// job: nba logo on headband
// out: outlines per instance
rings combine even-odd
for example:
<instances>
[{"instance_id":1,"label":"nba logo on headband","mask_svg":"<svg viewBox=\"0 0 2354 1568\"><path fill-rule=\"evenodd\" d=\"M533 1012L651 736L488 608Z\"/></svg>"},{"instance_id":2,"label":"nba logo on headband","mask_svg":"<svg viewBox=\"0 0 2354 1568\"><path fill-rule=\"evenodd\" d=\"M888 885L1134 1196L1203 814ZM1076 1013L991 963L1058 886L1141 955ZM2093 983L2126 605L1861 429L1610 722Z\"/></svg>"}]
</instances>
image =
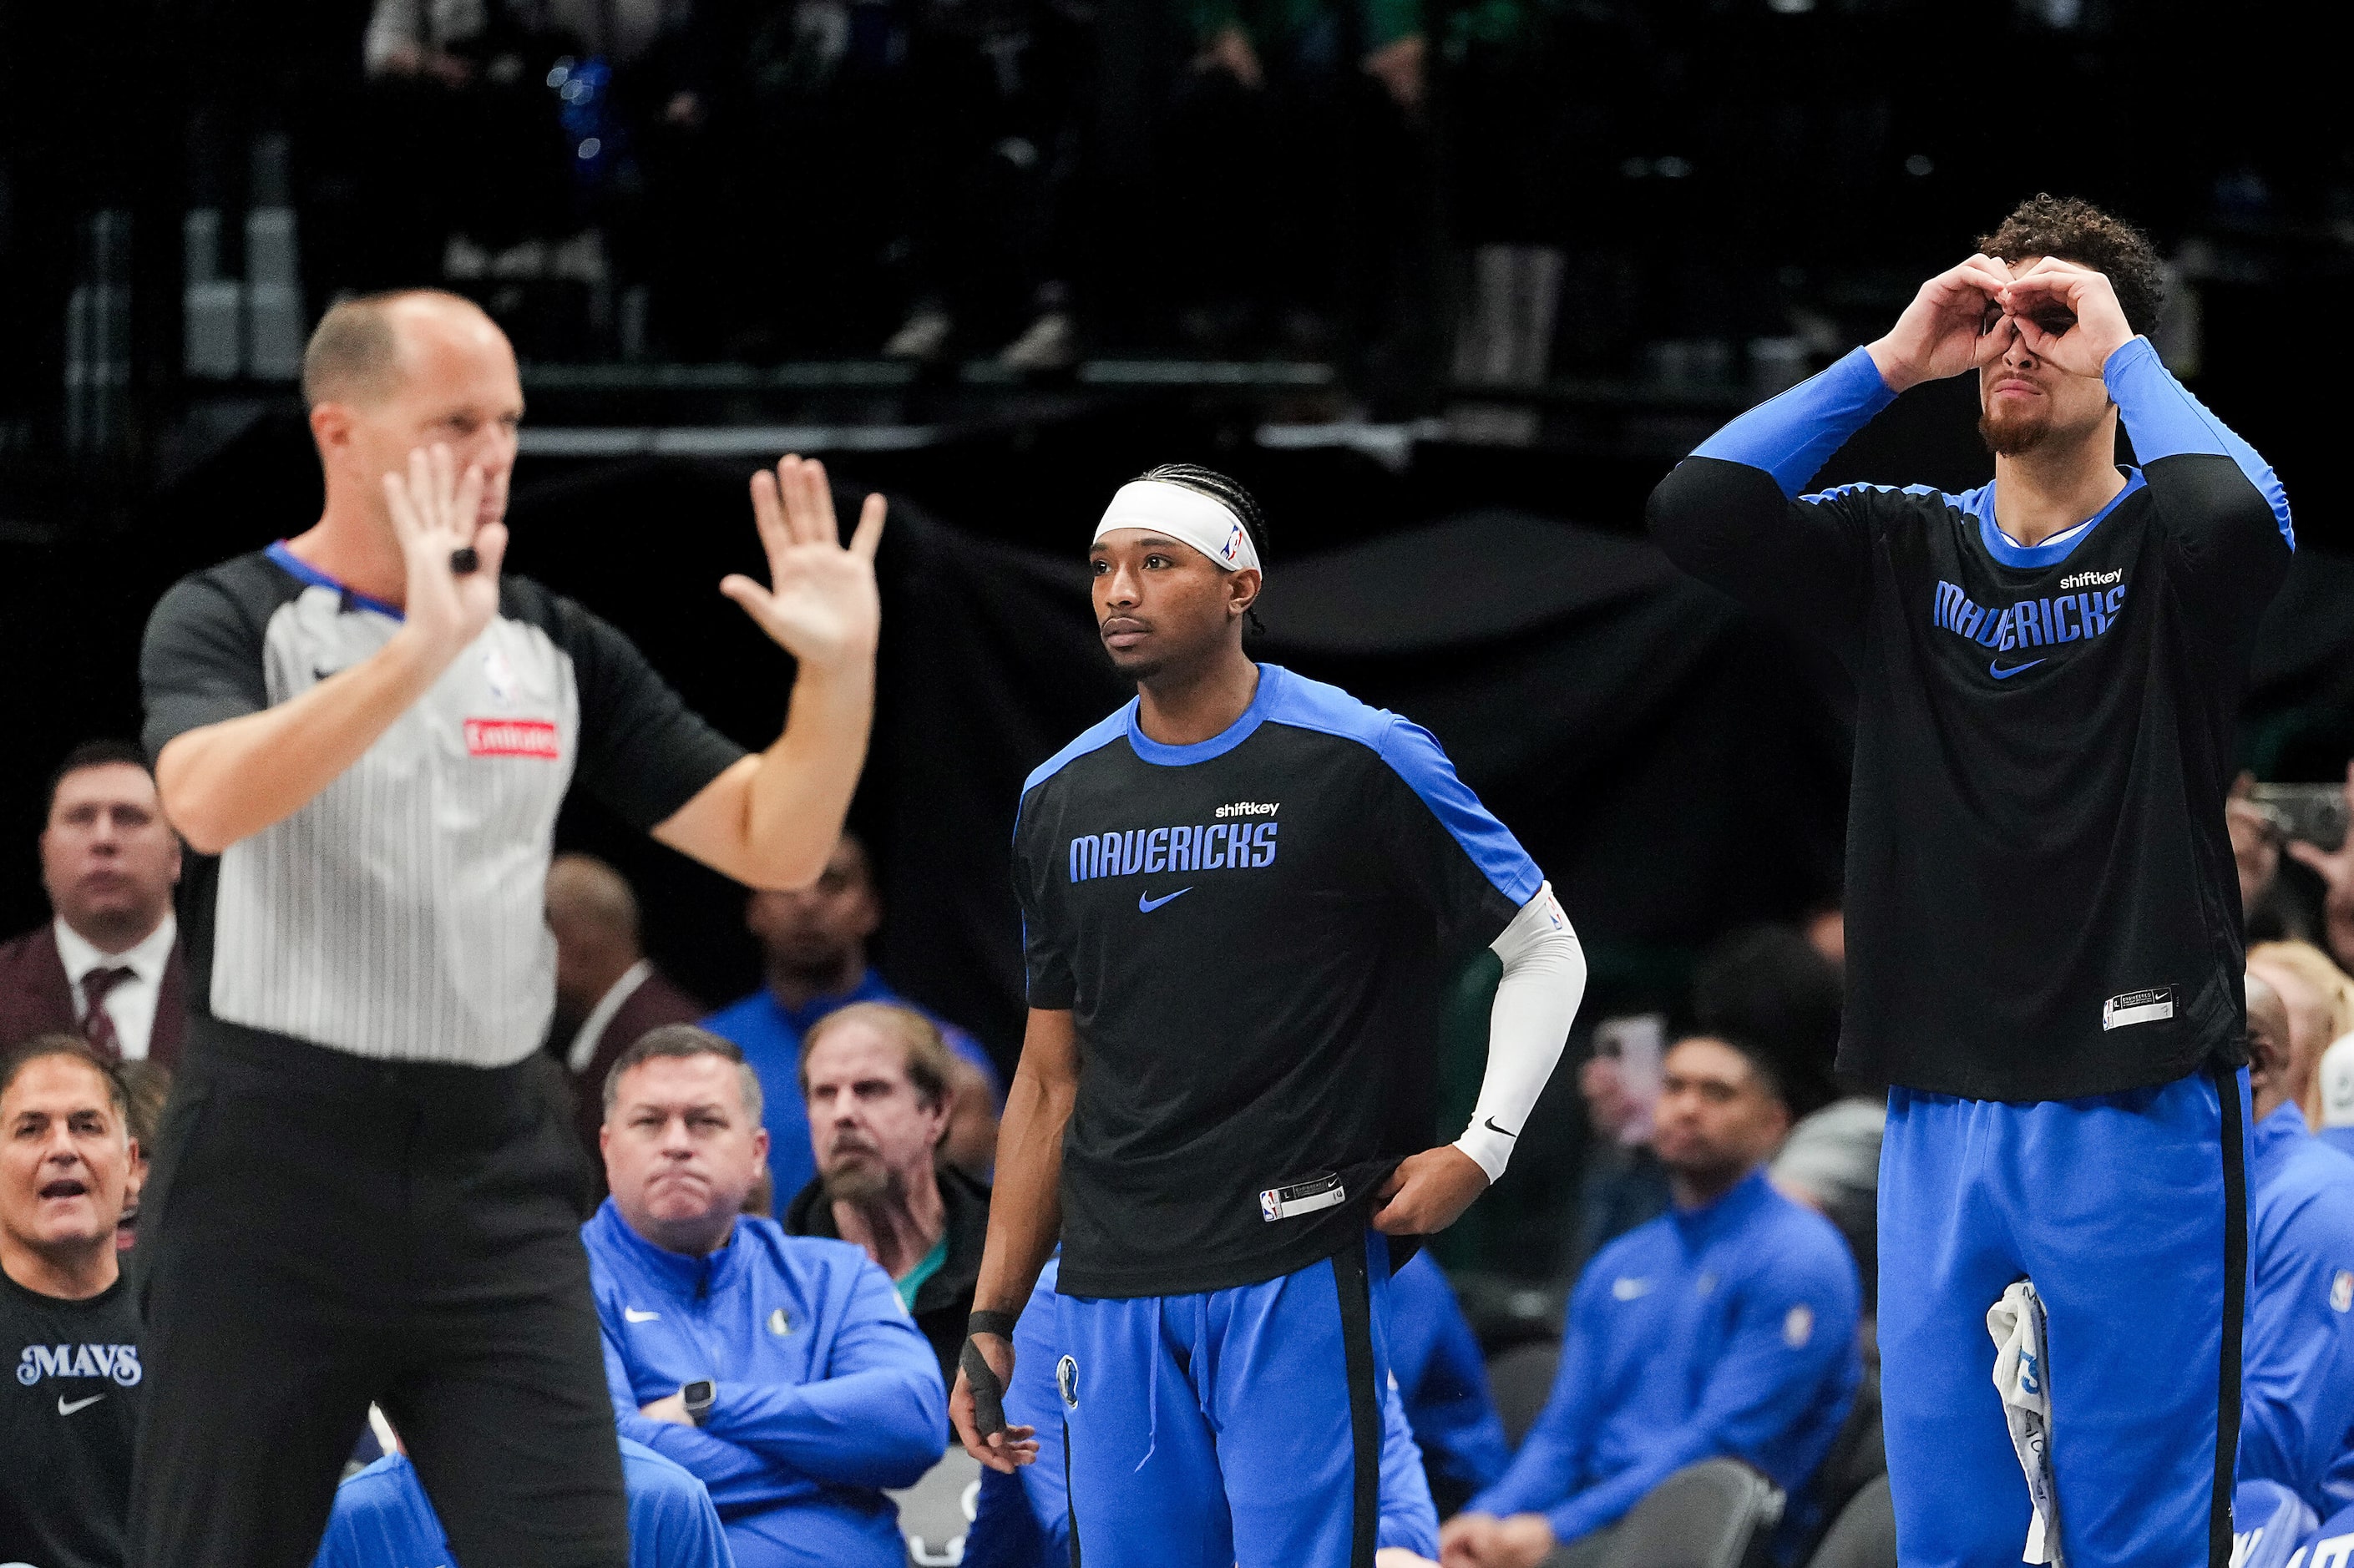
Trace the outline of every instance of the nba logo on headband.
<instances>
[{"instance_id":1,"label":"nba logo on headband","mask_svg":"<svg viewBox=\"0 0 2354 1568\"><path fill-rule=\"evenodd\" d=\"M1222 559L1230 566L1237 561L1245 536L1241 524L1237 522L1230 525L1229 536L1221 552Z\"/></svg>"}]
</instances>

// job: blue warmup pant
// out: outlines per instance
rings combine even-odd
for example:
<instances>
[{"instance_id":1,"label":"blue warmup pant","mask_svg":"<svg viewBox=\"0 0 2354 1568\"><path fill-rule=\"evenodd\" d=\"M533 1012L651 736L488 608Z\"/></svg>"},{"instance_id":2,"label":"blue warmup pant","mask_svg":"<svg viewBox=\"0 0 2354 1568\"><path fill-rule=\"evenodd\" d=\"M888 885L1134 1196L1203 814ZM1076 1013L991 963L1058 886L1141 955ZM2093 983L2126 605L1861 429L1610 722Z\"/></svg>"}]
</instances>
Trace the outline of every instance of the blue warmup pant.
<instances>
[{"instance_id":1,"label":"blue warmup pant","mask_svg":"<svg viewBox=\"0 0 2354 1568\"><path fill-rule=\"evenodd\" d=\"M1383 1425L1378 1392L1390 1377L1384 1324L1389 1276L1386 1237L1368 1233L1366 1245L1261 1284L1182 1296L1129 1298L1059 1298L1057 1324L1067 1416L1069 1493L1078 1552L1087 1568L1371 1568L1375 1552Z\"/></svg>"},{"instance_id":2,"label":"blue warmup pant","mask_svg":"<svg viewBox=\"0 0 2354 1568\"><path fill-rule=\"evenodd\" d=\"M2063 1554L2071 1568L2227 1568L2232 1548L2230 1502L2240 1411L2240 1333L2247 1290L2248 1086L2245 1073L2220 1067L2150 1089L2070 1101L2013 1104L1893 1089L1880 1172L1880 1339L1885 1447L1904 1568L2007 1568L2020 1562L2031 1510L1995 1385L1987 1311L2013 1281L2029 1277L2046 1306L2052 1454Z\"/></svg>"}]
</instances>

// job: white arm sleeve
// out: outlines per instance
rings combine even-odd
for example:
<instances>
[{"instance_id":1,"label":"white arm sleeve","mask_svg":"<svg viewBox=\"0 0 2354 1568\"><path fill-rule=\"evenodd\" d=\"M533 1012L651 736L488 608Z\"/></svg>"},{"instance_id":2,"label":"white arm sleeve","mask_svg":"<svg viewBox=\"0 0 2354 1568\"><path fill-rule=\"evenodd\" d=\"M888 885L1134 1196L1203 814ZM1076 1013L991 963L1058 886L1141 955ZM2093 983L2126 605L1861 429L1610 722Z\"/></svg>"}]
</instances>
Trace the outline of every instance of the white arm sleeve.
<instances>
[{"instance_id":1,"label":"white arm sleeve","mask_svg":"<svg viewBox=\"0 0 2354 1568\"><path fill-rule=\"evenodd\" d=\"M1469 1129L1453 1145L1478 1162L1492 1181L1504 1173L1512 1146L1556 1065L1581 1000L1588 973L1581 945L1546 883L1490 946L1502 960L1504 970L1492 1004L1488 1056L1481 1087Z\"/></svg>"}]
</instances>

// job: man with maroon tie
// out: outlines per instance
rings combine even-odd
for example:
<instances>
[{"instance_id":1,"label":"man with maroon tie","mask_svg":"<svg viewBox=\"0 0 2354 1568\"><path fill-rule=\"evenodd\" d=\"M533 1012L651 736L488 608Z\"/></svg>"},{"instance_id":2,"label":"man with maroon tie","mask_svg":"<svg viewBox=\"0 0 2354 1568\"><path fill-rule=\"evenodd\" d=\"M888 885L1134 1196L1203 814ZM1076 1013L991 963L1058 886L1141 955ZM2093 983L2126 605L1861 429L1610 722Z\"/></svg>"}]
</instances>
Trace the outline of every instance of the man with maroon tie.
<instances>
[{"instance_id":1,"label":"man with maroon tie","mask_svg":"<svg viewBox=\"0 0 2354 1568\"><path fill-rule=\"evenodd\" d=\"M54 773L39 851L53 919L0 946L0 1049L48 1031L80 1034L110 1061L150 1061L167 1069L176 1061L185 1022L185 1003L173 896L181 871L181 842L164 818L144 756L130 742L95 739L75 747Z\"/></svg>"}]
</instances>

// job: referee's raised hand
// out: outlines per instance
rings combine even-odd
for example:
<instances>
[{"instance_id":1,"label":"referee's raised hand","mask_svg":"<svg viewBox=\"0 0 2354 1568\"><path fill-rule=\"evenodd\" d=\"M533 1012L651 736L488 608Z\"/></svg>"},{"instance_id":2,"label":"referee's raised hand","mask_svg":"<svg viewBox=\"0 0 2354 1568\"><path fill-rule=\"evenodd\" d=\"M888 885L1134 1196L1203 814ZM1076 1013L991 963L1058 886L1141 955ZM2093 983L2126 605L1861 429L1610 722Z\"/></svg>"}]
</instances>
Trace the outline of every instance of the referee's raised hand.
<instances>
[{"instance_id":1,"label":"referee's raised hand","mask_svg":"<svg viewBox=\"0 0 2354 1568\"><path fill-rule=\"evenodd\" d=\"M509 532L504 523L482 518L486 476L477 464L461 471L451 447L440 443L410 450L407 473L387 472L382 481L390 516L406 559L405 624L451 658L472 642L497 610L499 573ZM472 552L472 570L461 570L466 550Z\"/></svg>"},{"instance_id":2,"label":"referee's raised hand","mask_svg":"<svg viewBox=\"0 0 2354 1568\"><path fill-rule=\"evenodd\" d=\"M738 573L724 577L719 590L742 607L769 637L801 662L824 667L873 657L879 628L879 595L873 566L887 508L880 493L866 496L855 532L846 548L842 543L830 486L822 462L788 454L772 472L763 469L750 481L754 516L769 566L769 586Z\"/></svg>"}]
</instances>

